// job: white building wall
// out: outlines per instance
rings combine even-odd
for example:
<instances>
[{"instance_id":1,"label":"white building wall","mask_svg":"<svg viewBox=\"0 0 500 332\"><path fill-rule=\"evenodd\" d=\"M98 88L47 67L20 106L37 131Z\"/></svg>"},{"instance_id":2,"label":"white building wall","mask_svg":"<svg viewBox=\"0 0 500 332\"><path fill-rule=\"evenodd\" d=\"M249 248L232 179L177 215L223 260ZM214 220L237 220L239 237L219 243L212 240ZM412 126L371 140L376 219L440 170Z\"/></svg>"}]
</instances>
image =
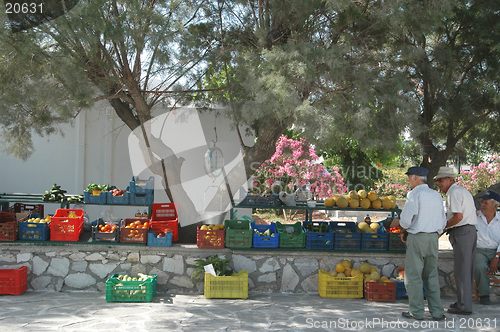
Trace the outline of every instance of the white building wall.
<instances>
[{"instance_id":1,"label":"white building wall","mask_svg":"<svg viewBox=\"0 0 500 332\"><path fill-rule=\"evenodd\" d=\"M99 102L92 110L82 111L71 124L62 126L65 136L33 137L35 152L27 161L22 161L4 153L0 153L0 193L30 193L41 194L50 189L55 182L71 194L82 194L90 182L114 185L121 189L125 189L134 175L129 152L128 139L131 132L115 114L108 102ZM202 112L199 117L208 144L213 138L214 126L217 126L217 133L219 141L224 144L227 155L235 155L240 148L239 140L234 139L235 130L228 119L214 118L214 112ZM95 220L107 211L111 212L115 217L120 218L132 217L138 207L84 205L91 220ZM166 195L163 191L155 190L155 203L169 202ZM45 204L46 213L54 213L60 204ZM253 137L245 137L246 144L250 145L253 141ZM189 139L189 134L178 139ZM155 183L155 188L159 187L161 183ZM132 158L142 158L142 156L132 156ZM188 170L191 165L185 165Z\"/></svg>"}]
</instances>

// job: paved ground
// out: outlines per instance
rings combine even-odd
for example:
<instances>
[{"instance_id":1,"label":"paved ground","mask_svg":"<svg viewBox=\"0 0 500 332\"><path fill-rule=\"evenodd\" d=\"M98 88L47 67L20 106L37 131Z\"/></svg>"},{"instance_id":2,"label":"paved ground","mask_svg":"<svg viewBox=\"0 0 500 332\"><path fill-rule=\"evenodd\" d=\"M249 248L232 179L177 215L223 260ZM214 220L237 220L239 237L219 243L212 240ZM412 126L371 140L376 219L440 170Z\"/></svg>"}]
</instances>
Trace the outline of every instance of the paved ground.
<instances>
[{"instance_id":1,"label":"paved ground","mask_svg":"<svg viewBox=\"0 0 500 332\"><path fill-rule=\"evenodd\" d=\"M445 321L436 322L427 319L423 321L409 320L401 317L401 312L408 309L407 299L389 303L373 302L362 299L325 299L316 294L251 294L247 300L205 299L203 295L187 295L157 294L150 303L128 303L106 302L104 293L65 293L29 291L19 296L0 295L0 325L3 331L132 331L136 332L145 331L264 331L268 330L287 331L472 331L500 331L500 298L492 297L494 305L488 306L476 304L472 316L448 315ZM453 302L453 298L443 298L443 305L447 306Z\"/></svg>"}]
</instances>

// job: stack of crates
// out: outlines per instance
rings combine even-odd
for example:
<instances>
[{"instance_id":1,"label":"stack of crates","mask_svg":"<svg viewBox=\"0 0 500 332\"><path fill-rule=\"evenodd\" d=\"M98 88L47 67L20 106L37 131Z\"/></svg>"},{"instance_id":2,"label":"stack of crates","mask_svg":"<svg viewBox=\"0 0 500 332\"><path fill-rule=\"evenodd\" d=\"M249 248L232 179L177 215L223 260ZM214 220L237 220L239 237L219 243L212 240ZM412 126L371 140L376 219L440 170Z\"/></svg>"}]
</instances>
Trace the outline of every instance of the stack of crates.
<instances>
[{"instance_id":1,"label":"stack of crates","mask_svg":"<svg viewBox=\"0 0 500 332\"><path fill-rule=\"evenodd\" d=\"M147 180L142 180L137 177L133 177L132 181L130 183L128 191L130 192L129 201L129 205L151 205L153 202L154 196L153 198L154 192L154 177L152 176Z\"/></svg>"},{"instance_id":2,"label":"stack of crates","mask_svg":"<svg viewBox=\"0 0 500 332\"><path fill-rule=\"evenodd\" d=\"M151 230L157 233L166 233L168 231L172 232L172 241L177 242L179 237L178 232L178 221L177 204L173 203L161 203L157 204L153 204L152 208L151 221Z\"/></svg>"}]
</instances>

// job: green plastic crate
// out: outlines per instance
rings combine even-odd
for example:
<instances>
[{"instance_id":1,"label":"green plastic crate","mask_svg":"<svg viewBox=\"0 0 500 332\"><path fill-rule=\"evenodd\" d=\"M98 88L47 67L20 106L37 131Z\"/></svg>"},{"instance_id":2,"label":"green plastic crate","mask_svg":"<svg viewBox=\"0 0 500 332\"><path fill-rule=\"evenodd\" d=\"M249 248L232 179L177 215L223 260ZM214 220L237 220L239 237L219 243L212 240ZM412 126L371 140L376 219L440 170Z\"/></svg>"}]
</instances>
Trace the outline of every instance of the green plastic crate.
<instances>
[{"instance_id":1,"label":"green plastic crate","mask_svg":"<svg viewBox=\"0 0 500 332\"><path fill-rule=\"evenodd\" d=\"M157 275L152 274L153 278L148 278L143 281L122 281L118 279L118 274L115 274L106 281L106 302L151 302L153 297L156 293Z\"/></svg>"},{"instance_id":2,"label":"green plastic crate","mask_svg":"<svg viewBox=\"0 0 500 332\"><path fill-rule=\"evenodd\" d=\"M224 220L225 236L225 246L228 248L234 248L236 249L241 248L243 249L252 247L253 233L249 220Z\"/></svg>"},{"instance_id":3,"label":"green plastic crate","mask_svg":"<svg viewBox=\"0 0 500 332\"><path fill-rule=\"evenodd\" d=\"M301 221L294 224L283 224L277 221L276 223L277 230L279 234L279 247L284 248L306 248L306 234L303 229Z\"/></svg>"}]
</instances>

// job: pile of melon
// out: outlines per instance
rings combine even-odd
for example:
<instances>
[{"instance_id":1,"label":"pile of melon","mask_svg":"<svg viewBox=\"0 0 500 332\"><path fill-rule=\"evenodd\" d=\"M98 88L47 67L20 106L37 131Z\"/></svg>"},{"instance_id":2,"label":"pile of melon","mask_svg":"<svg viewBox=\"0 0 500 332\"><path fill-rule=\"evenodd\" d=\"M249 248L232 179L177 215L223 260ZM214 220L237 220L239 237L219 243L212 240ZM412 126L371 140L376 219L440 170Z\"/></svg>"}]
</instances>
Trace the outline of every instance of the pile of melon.
<instances>
[{"instance_id":1,"label":"pile of melon","mask_svg":"<svg viewBox=\"0 0 500 332\"><path fill-rule=\"evenodd\" d=\"M356 191L352 190L346 194L336 194L324 200L324 206L330 208L336 206L340 208L358 208L367 209L371 208L376 209L383 209L388 210L396 208L396 197L392 195L379 198L377 194L373 191L367 192L366 190L362 190Z\"/></svg>"},{"instance_id":2,"label":"pile of melon","mask_svg":"<svg viewBox=\"0 0 500 332\"><path fill-rule=\"evenodd\" d=\"M336 265L335 270L330 271L329 274L330 276L339 278L340 277L354 277L362 275L364 282L375 281L388 282L392 282L389 278L385 276L381 276L377 269L366 262L362 263L358 268L354 267L351 261L347 260L343 260L342 262Z\"/></svg>"}]
</instances>

